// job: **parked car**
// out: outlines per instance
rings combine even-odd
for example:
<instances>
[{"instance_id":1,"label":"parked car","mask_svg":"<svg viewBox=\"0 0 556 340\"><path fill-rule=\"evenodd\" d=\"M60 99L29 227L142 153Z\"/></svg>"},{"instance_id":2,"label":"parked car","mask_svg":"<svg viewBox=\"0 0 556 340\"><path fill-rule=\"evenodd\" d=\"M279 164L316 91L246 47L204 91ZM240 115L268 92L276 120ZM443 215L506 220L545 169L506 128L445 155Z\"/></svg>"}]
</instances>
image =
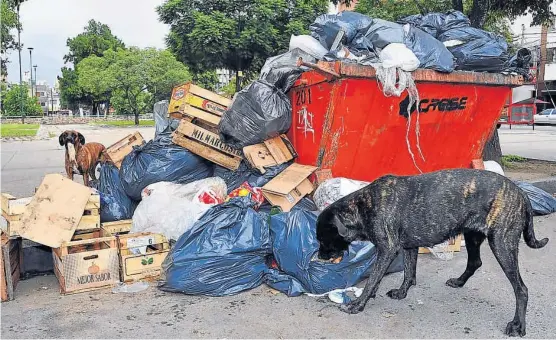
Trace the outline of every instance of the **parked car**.
<instances>
[{"instance_id":1,"label":"parked car","mask_svg":"<svg viewBox=\"0 0 556 340\"><path fill-rule=\"evenodd\" d=\"M541 112L535 115L534 116L534 124L551 124L556 125L556 109L546 109Z\"/></svg>"}]
</instances>

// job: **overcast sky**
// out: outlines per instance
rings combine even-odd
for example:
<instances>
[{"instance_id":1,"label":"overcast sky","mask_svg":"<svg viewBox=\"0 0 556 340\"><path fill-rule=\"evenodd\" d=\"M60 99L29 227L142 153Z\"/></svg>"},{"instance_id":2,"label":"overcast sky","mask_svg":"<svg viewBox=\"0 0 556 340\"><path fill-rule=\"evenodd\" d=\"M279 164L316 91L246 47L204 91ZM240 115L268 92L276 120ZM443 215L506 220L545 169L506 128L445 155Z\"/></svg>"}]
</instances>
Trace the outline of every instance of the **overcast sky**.
<instances>
[{"instance_id":1,"label":"overcast sky","mask_svg":"<svg viewBox=\"0 0 556 340\"><path fill-rule=\"evenodd\" d=\"M164 0L27 0L21 6L20 12L23 29L21 36L21 41L24 45L22 52L22 72L29 71L29 52L26 47L33 47L33 64L37 65L37 80L47 82L53 86L57 75L61 75L60 69L63 65L63 57L67 52L66 41L68 37L73 37L82 32L90 19L94 19L108 25L114 34L122 40L128 46L165 48L164 40L169 27L159 22L155 9ZM8 55L8 81L13 82L19 82L19 72L17 50Z\"/></svg>"}]
</instances>

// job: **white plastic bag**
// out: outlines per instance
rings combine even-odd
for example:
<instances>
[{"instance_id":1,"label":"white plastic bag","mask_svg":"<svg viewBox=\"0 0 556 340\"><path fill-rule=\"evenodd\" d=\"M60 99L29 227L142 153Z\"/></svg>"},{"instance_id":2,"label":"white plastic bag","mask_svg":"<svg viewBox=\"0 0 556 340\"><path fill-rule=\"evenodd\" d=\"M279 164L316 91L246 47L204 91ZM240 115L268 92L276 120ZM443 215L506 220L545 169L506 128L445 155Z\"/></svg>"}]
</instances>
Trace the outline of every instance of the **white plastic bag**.
<instances>
[{"instance_id":1,"label":"white plastic bag","mask_svg":"<svg viewBox=\"0 0 556 340\"><path fill-rule=\"evenodd\" d=\"M137 207L133 216L132 228L131 232L147 232L160 233L164 235L169 239L176 240L187 230L211 207L216 204L210 204L202 203L199 198L202 195L213 198L217 201L223 201L227 192L227 188L225 182L221 178L213 177L186 184L180 184L168 182L160 182L149 185L142 192L142 200Z\"/></svg>"},{"instance_id":2,"label":"white plastic bag","mask_svg":"<svg viewBox=\"0 0 556 340\"><path fill-rule=\"evenodd\" d=\"M314 201L317 207L321 210L325 209L327 206L344 197L368 185L368 182L363 182L349 179L345 178L334 178L325 181L317 188L313 196Z\"/></svg>"},{"instance_id":3,"label":"white plastic bag","mask_svg":"<svg viewBox=\"0 0 556 340\"><path fill-rule=\"evenodd\" d=\"M419 67L420 63L418 59L414 53L404 44L398 43L391 43L383 49L380 53L380 59L384 68L400 68L405 71L410 72L415 70Z\"/></svg>"},{"instance_id":4,"label":"white plastic bag","mask_svg":"<svg viewBox=\"0 0 556 340\"><path fill-rule=\"evenodd\" d=\"M317 59L323 59L324 55L328 52L326 48L322 46L318 40L309 35L300 35L298 36L292 35L290 39L289 50L291 51L296 48L298 48L309 54Z\"/></svg>"},{"instance_id":5,"label":"white plastic bag","mask_svg":"<svg viewBox=\"0 0 556 340\"><path fill-rule=\"evenodd\" d=\"M485 169L486 170L497 173L503 176L505 176L503 169L500 164L495 161L484 161L484 165Z\"/></svg>"}]
</instances>

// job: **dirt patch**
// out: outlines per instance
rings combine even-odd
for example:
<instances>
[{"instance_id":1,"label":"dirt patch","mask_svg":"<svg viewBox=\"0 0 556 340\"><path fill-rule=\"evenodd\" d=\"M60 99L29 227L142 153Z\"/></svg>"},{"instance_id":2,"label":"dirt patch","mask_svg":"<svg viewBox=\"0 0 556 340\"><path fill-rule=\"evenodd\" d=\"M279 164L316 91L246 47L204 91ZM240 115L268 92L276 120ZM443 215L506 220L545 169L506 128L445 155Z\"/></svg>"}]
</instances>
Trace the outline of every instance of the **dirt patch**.
<instances>
[{"instance_id":1,"label":"dirt patch","mask_svg":"<svg viewBox=\"0 0 556 340\"><path fill-rule=\"evenodd\" d=\"M524 161L518 162L510 162L505 165L504 169L506 176L514 180L528 181L541 179L556 176L556 162L538 160L524 159Z\"/></svg>"}]
</instances>

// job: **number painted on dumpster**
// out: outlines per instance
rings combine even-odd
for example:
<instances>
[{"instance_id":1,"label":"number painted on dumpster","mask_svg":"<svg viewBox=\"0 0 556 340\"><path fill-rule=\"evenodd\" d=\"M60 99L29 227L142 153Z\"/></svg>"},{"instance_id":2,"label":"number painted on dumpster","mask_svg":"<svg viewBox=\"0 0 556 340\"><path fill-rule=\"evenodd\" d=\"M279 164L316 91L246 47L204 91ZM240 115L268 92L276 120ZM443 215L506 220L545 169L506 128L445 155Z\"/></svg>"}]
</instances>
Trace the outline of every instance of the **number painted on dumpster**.
<instances>
[{"instance_id":1,"label":"number painted on dumpster","mask_svg":"<svg viewBox=\"0 0 556 340\"><path fill-rule=\"evenodd\" d=\"M304 88L295 92L295 102L297 106L299 106L312 103L311 93L311 89L309 88Z\"/></svg>"}]
</instances>

